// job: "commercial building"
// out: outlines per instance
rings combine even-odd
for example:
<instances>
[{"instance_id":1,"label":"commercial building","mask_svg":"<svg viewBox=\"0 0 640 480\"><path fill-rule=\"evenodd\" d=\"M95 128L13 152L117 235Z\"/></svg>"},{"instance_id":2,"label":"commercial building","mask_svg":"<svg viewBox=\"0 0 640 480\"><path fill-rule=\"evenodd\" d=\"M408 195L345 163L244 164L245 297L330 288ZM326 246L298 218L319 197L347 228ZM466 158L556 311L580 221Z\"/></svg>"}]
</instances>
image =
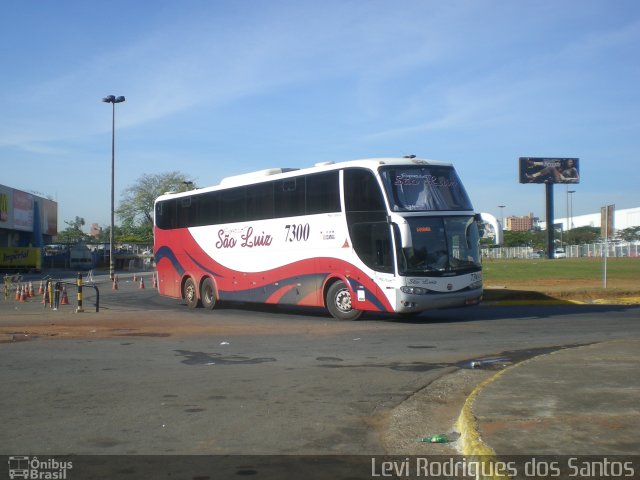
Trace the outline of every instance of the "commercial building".
<instances>
[{"instance_id":1,"label":"commercial building","mask_svg":"<svg viewBox=\"0 0 640 480\"><path fill-rule=\"evenodd\" d=\"M557 227L560 223L564 231L575 228L583 227L587 226L592 227L601 227L601 212L576 216L572 216L568 218L557 218L553 221ZM614 210L614 230L622 230L628 228L640 226L640 207L634 208ZM546 230L546 222L541 222L541 228Z\"/></svg>"},{"instance_id":2,"label":"commercial building","mask_svg":"<svg viewBox=\"0 0 640 480\"><path fill-rule=\"evenodd\" d=\"M506 230L513 231L531 231L538 228L539 220L532 212L528 216L518 217L514 216L510 216L506 218Z\"/></svg>"},{"instance_id":3,"label":"commercial building","mask_svg":"<svg viewBox=\"0 0 640 480\"><path fill-rule=\"evenodd\" d=\"M52 242L57 233L58 205L55 201L30 193L0 185L0 268L7 269L39 269L41 265L43 246Z\"/></svg>"}]
</instances>

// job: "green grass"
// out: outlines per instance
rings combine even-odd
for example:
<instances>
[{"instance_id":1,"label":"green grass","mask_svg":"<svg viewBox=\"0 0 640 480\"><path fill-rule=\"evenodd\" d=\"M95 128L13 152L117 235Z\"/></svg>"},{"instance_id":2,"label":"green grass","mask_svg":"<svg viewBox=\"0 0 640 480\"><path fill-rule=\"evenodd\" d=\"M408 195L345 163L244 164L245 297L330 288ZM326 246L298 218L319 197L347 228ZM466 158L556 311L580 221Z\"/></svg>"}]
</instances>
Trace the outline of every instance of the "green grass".
<instances>
[{"instance_id":1,"label":"green grass","mask_svg":"<svg viewBox=\"0 0 640 480\"><path fill-rule=\"evenodd\" d=\"M556 260L540 259L523 260L517 259L484 259L483 264L484 285L487 290L505 289L523 292L537 292L560 298L575 297L591 298L621 295L626 296L640 296L640 258L607 258L607 289L603 288L603 279L604 263L602 258L554 259Z\"/></svg>"}]
</instances>

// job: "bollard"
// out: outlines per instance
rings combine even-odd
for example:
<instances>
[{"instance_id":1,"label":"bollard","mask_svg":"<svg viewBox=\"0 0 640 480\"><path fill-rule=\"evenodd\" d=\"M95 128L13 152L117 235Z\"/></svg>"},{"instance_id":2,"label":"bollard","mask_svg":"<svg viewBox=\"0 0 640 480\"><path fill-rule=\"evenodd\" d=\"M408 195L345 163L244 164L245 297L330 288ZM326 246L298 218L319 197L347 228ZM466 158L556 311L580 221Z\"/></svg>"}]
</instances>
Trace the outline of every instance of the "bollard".
<instances>
[{"instance_id":1,"label":"bollard","mask_svg":"<svg viewBox=\"0 0 640 480\"><path fill-rule=\"evenodd\" d=\"M53 297L53 281L48 279L47 284L47 288L48 302L51 308L54 308Z\"/></svg>"},{"instance_id":2,"label":"bollard","mask_svg":"<svg viewBox=\"0 0 640 480\"><path fill-rule=\"evenodd\" d=\"M42 303L44 307L45 308L46 308L48 303L49 303L48 298L48 289L47 291L48 285L48 281L47 283L47 288L44 288L43 286L43 292Z\"/></svg>"},{"instance_id":3,"label":"bollard","mask_svg":"<svg viewBox=\"0 0 640 480\"><path fill-rule=\"evenodd\" d=\"M80 313L85 311L84 310L82 304L82 287L83 283L82 278L82 273L78 272L77 277L77 285L78 291L77 295L78 307L77 305L76 313Z\"/></svg>"},{"instance_id":4,"label":"bollard","mask_svg":"<svg viewBox=\"0 0 640 480\"><path fill-rule=\"evenodd\" d=\"M61 283L57 281L54 287L54 295L53 310L57 310L60 303L60 287Z\"/></svg>"}]
</instances>

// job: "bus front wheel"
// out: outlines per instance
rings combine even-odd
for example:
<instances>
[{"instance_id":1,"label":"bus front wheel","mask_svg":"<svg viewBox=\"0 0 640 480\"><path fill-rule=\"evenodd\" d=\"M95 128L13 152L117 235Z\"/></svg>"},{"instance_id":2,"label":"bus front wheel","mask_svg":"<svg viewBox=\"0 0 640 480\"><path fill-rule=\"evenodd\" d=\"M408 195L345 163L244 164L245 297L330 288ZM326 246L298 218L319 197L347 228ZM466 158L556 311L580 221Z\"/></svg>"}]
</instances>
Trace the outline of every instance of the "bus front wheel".
<instances>
[{"instance_id":1,"label":"bus front wheel","mask_svg":"<svg viewBox=\"0 0 640 480\"><path fill-rule=\"evenodd\" d=\"M216 302L216 296L215 287L213 282L210 278L206 278L203 282L201 288L201 301L204 308L211 309L215 308Z\"/></svg>"},{"instance_id":2,"label":"bus front wheel","mask_svg":"<svg viewBox=\"0 0 640 480\"><path fill-rule=\"evenodd\" d=\"M327 292L326 304L328 309L332 316L339 320L356 320L361 316L363 312L352 308L352 301L351 294L345 283L341 281L337 281L330 286Z\"/></svg>"},{"instance_id":3,"label":"bus front wheel","mask_svg":"<svg viewBox=\"0 0 640 480\"><path fill-rule=\"evenodd\" d=\"M189 308L194 308L198 307L200 302L198 298L197 289L195 282L192 278L188 278L185 282L183 288L183 297L186 303Z\"/></svg>"}]
</instances>

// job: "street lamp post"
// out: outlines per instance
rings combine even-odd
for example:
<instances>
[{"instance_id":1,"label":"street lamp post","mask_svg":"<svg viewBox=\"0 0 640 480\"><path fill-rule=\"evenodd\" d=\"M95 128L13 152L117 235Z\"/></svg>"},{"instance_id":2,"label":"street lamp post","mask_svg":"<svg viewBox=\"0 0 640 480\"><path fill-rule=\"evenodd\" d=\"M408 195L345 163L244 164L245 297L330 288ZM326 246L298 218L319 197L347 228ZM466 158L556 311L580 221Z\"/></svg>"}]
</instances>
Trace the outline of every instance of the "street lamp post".
<instances>
[{"instance_id":1,"label":"street lamp post","mask_svg":"<svg viewBox=\"0 0 640 480\"><path fill-rule=\"evenodd\" d=\"M504 218L503 209L507 206L503 205L499 205L501 217L501 226L500 224L501 232L501 239L500 243L501 245L503 244L504 232L505 228L504 227Z\"/></svg>"},{"instance_id":2,"label":"street lamp post","mask_svg":"<svg viewBox=\"0 0 640 480\"><path fill-rule=\"evenodd\" d=\"M110 262L109 266L110 278L113 282L114 276L114 252L113 247L114 241L114 191L115 169L115 104L125 102L125 96L118 96L110 95L102 99L103 102L112 104L112 147L111 170L111 197L110 220L110 245L109 249L110 253Z\"/></svg>"}]
</instances>

